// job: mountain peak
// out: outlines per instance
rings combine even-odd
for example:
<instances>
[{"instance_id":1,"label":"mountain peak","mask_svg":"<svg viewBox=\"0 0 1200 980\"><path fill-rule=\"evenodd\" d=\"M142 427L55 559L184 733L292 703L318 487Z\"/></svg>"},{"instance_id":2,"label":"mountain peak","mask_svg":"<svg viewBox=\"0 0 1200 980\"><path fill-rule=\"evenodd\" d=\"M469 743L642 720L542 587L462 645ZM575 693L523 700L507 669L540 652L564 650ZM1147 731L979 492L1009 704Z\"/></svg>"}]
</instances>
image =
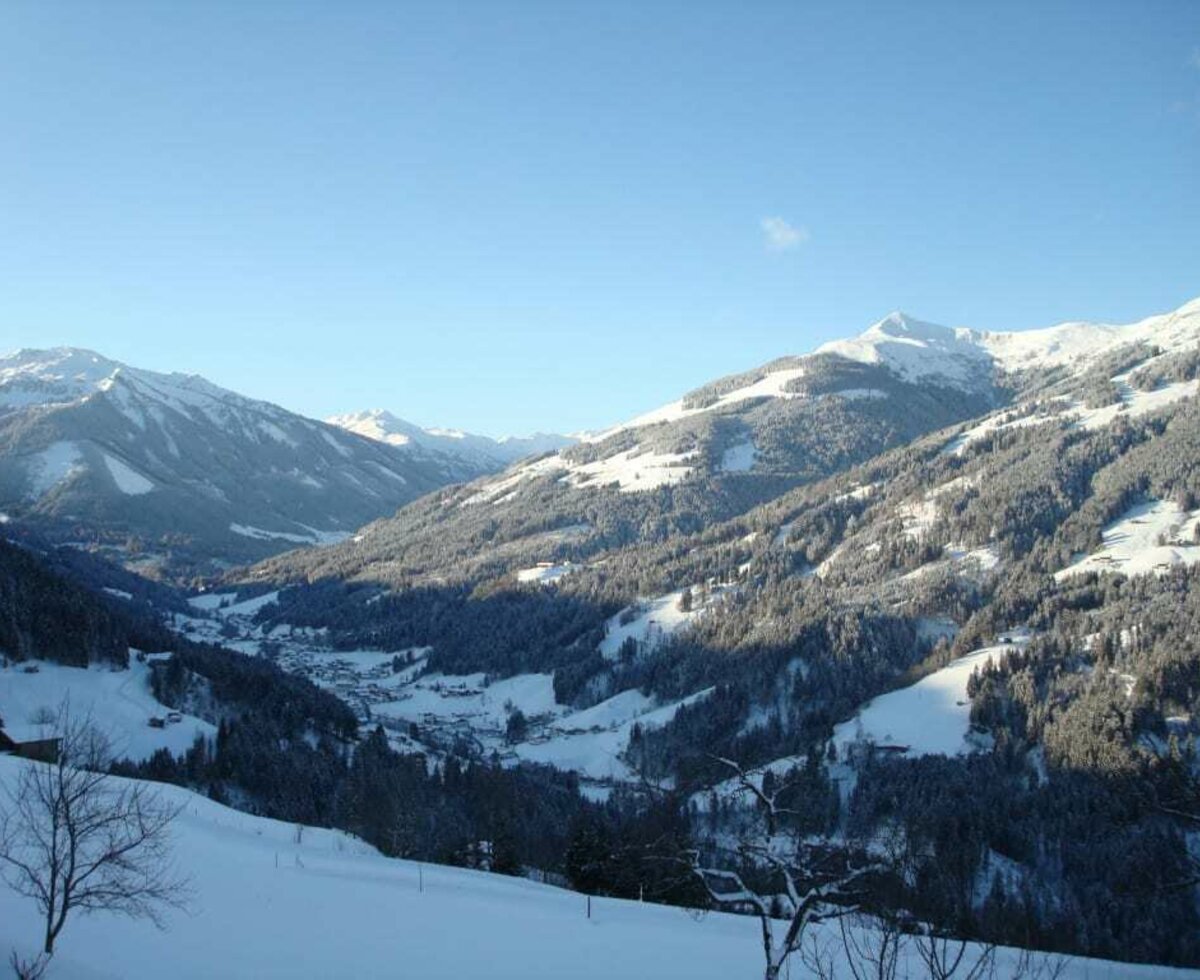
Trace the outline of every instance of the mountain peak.
<instances>
[{"instance_id":1,"label":"mountain peak","mask_svg":"<svg viewBox=\"0 0 1200 980\"><path fill-rule=\"evenodd\" d=\"M900 311L893 311L870 327L859 337L882 337L926 341L951 342L958 338L958 332L951 328L918 319Z\"/></svg>"},{"instance_id":2,"label":"mountain peak","mask_svg":"<svg viewBox=\"0 0 1200 980\"><path fill-rule=\"evenodd\" d=\"M85 379L102 379L124 366L89 349L69 347L49 348L22 348L0 356L0 384L20 374L50 380Z\"/></svg>"},{"instance_id":3,"label":"mountain peak","mask_svg":"<svg viewBox=\"0 0 1200 980\"><path fill-rule=\"evenodd\" d=\"M901 311L894 311L856 337L828 342L817 349L817 353L832 354L863 363L882 365L909 381L925 378L938 378L960 386L974 385L990 367L990 357L975 341L972 331L952 328L917 319Z\"/></svg>"},{"instance_id":4,"label":"mountain peak","mask_svg":"<svg viewBox=\"0 0 1200 980\"><path fill-rule=\"evenodd\" d=\"M24 348L0 357L0 410L73 402L109 388L125 366L93 351L80 348L58 347L46 349Z\"/></svg>"}]
</instances>

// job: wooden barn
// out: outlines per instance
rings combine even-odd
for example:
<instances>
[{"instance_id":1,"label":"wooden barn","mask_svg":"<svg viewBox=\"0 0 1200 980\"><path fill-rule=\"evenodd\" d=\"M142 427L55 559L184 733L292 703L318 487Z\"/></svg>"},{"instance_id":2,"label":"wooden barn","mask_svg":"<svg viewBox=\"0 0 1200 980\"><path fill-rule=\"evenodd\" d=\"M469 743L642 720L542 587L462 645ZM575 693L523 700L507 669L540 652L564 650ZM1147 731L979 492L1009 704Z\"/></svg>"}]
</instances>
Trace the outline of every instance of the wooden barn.
<instances>
[{"instance_id":1,"label":"wooden barn","mask_svg":"<svg viewBox=\"0 0 1200 980\"><path fill-rule=\"evenodd\" d=\"M0 729L0 752L13 754L21 757L48 762L57 762L61 739L57 736L48 733L46 726L13 726L7 725Z\"/></svg>"}]
</instances>

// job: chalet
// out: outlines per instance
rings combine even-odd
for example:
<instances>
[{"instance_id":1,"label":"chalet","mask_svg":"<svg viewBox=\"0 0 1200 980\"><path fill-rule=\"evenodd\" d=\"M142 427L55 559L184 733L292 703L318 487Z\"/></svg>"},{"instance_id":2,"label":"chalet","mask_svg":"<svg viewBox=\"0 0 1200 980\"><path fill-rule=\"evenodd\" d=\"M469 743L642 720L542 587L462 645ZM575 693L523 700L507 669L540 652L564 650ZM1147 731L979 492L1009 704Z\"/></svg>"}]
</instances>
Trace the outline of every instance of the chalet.
<instances>
[{"instance_id":1,"label":"chalet","mask_svg":"<svg viewBox=\"0 0 1200 980\"><path fill-rule=\"evenodd\" d=\"M0 752L45 762L57 762L61 741L60 737L49 734L44 726L15 726L7 725L0 729Z\"/></svg>"}]
</instances>

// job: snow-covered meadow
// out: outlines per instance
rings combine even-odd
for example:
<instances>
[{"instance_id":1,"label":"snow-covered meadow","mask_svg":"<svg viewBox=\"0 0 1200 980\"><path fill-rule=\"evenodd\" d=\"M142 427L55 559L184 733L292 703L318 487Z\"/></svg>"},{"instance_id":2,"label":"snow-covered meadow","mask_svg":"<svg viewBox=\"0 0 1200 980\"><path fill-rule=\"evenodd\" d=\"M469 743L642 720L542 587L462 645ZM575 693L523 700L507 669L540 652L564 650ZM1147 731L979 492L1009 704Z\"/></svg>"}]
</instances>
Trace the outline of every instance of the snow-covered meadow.
<instances>
[{"instance_id":1,"label":"snow-covered meadow","mask_svg":"<svg viewBox=\"0 0 1200 980\"><path fill-rule=\"evenodd\" d=\"M72 915L60 940L46 980L198 980L212 977L317 980L411 977L423 980L617 980L752 980L763 975L757 921L715 912L699 916L680 909L605 898L592 899L590 919L585 895L528 880L385 858L359 840L336 831L300 827L236 812L183 789L163 786L162 801L181 807L171 831L175 868L191 880L188 908L167 913L162 931L149 922L104 914ZM36 953L40 929L34 904L0 884L0 952ZM1194 972L1077 959L1066 966L1068 980L1181 980ZM12 786L25 762L0 756L0 792ZM1000 976L1016 954L1001 951ZM837 948L833 929L815 934Z\"/></svg>"}]
</instances>

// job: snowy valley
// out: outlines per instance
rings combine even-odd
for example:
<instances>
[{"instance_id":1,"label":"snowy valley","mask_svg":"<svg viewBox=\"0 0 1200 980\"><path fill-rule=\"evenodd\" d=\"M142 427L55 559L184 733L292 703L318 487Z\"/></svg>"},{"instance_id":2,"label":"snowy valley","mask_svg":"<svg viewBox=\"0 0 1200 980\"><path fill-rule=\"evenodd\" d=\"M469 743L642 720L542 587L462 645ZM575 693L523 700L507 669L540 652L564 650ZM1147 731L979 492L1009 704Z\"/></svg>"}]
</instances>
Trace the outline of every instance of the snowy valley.
<instances>
[{"instance_id":1,"label":"snowy valley","mask_svg":"<svg viewBox=\"0 0 1200 980\"><path fill-rule=\"evenodd\" d=\"M1123 328L1076 323L1017 335L943 328L894 313L858 336L716 381L660 409L584 438L498 447L456 433L426 432L378 411L316 423L187 378L141 373L79 351L10 357L0 383L17 452L3 459L5 549L0 552L0 720L17 746L50 739L64 702L106 735L119 777L154 780L178 806L175 852L197 888L191 912L170 914L168 932L100 916L74 921L53 960L54 976L150 976L183 950L181 975L203 975L197 953L217 929L240 950L228 976L383 975L400 962L424 976L761 976L758 930L780 931L804 903L773 888L757 854L798 882L840 854L843 875L822 870L838 908L857 899L833 886L871 866L873 895L902 894L900 917L854 921L865 936L898 929L914 976L919 937L951 920L1015 977L1018 945L1072 957L1063 976L1173 976L1150 962L1194 966L1193 905L1148 883L1190 874L1197 724L1193 657L1200 499L1191 464L1199 442L1200 302ZM315 517L304 499L283 494L248 512L229 489L216 515L223 537L192 536L184 568L209 570L198 589L142 579L155 555L116 543L117 502L138 502L137 520L180 519L194 498L184 469L205 453L227 452L255 471L229 474L238 485L357 485L365 510ZM88 498L113 522L93 541L54 517ZM433 944L433 922L475 921L476 945ZM835 959L851 954L837 926L810 923L804 933ZM0 909L17 936L32 930L31 908L6 891ZM331 925L281 947L282 936L312 915ZM1161 930L1140 929L1135 909L1150 906ZM12 786L22 762L0 758L0 777ZM409 490L385 497L366 472ZM136 964L116 964L126 943L142 951Z\"/></svg>"}]
</instances>

